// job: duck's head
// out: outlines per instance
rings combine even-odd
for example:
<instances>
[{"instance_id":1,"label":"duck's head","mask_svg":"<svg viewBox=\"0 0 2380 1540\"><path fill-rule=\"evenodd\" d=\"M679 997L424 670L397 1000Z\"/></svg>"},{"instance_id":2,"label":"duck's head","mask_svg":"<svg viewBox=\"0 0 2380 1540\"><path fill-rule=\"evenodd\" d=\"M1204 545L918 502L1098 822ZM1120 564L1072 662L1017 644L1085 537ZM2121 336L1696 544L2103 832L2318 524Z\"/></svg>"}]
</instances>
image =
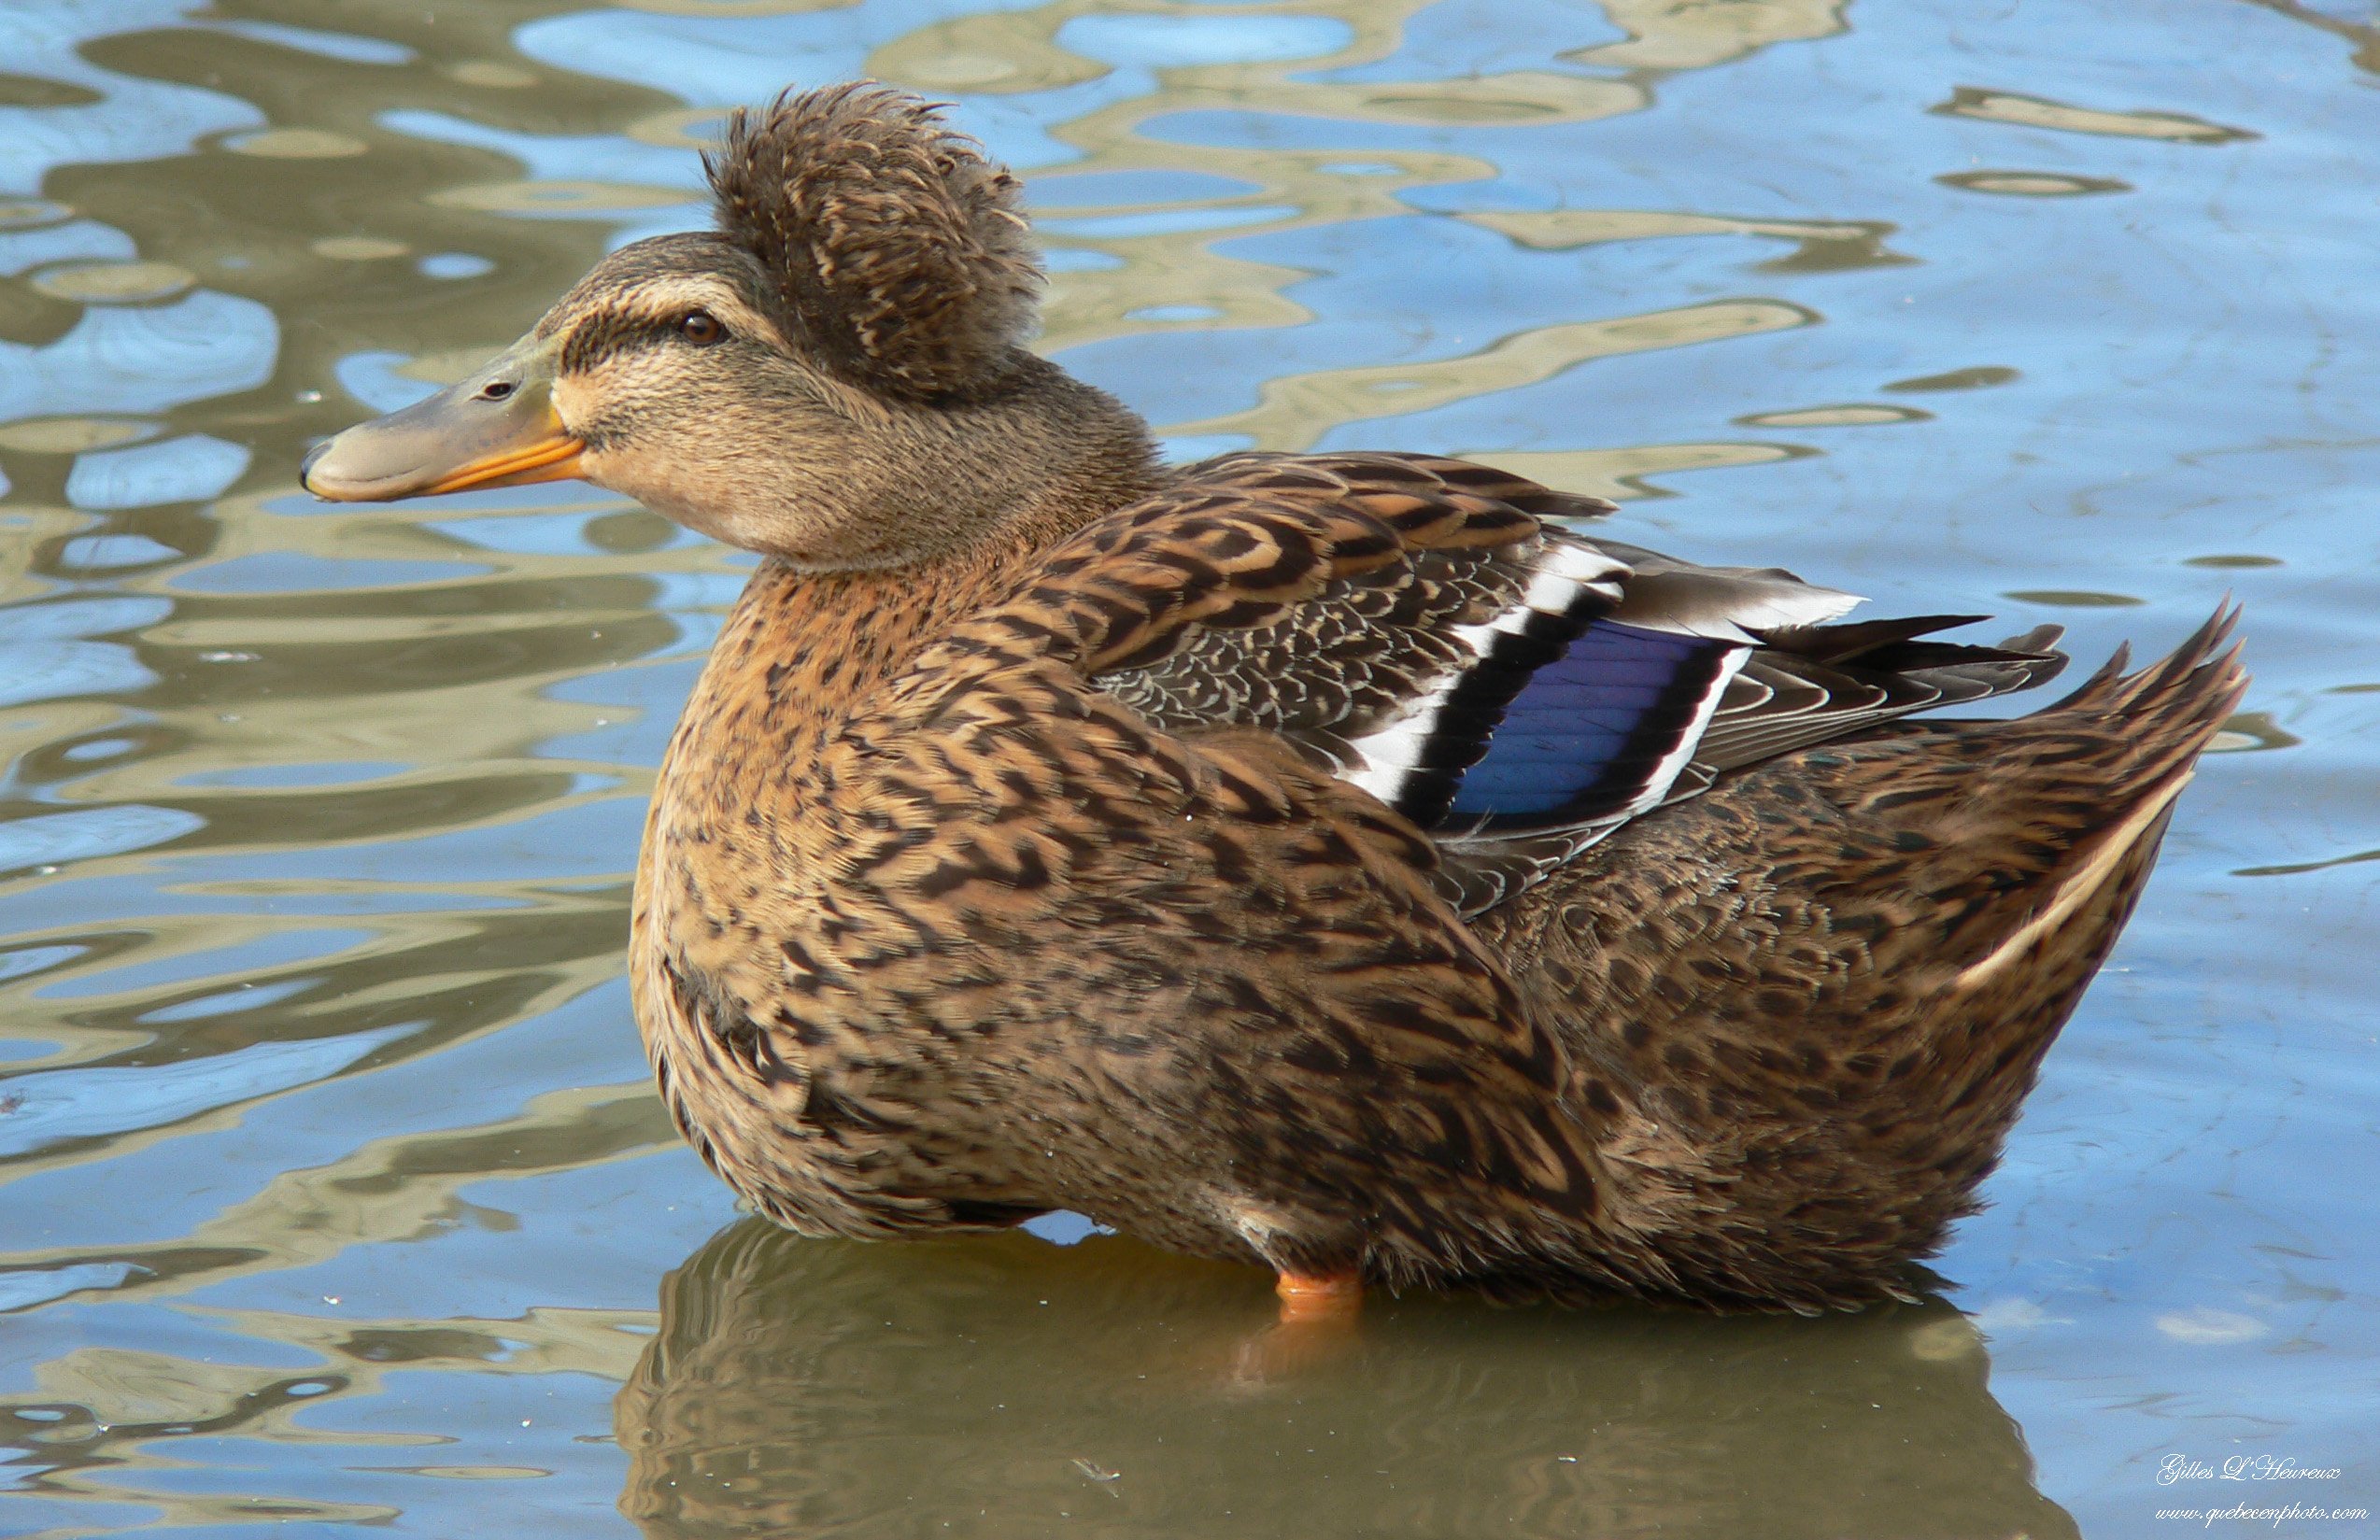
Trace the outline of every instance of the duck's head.
<instances>
[{"instance_id":1,"label":"duck's head","mask_svg":"<svg viewBox=\"0 0 2380 1540\"><path fill-rule=\"evenodd\" d=\"M340 432L307 458L302 480L318 497L374 502L576 476L626 494L703 533L820 571L885 567L942 554L1034 509L1126 502L1151 484L1154 463L1145 427L1127 410L1020 346L1034 321L1041 273L1013 178L916 99L881 86L856 84L781 99L765 112L732 114L723 149L706 159L720 230L644 239L606 257L513 346L472 376L408 408Z\"/></svg>"}]
</instances>

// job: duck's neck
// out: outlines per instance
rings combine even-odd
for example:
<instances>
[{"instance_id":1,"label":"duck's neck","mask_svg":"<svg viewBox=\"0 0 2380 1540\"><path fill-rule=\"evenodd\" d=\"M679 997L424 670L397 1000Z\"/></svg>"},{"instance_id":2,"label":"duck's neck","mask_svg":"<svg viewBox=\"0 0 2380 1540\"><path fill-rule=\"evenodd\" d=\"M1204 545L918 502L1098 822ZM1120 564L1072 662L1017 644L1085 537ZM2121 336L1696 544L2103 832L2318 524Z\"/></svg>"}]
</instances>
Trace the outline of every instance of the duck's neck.
<instances>
[{"instance_id":1,"label":"duck's neck","mask_svg":"<svg viewBox=\"0 0 2380 1540\"><path fill-rule=\"evenodd\" d=\"M888 572L906 584L931 567L972 563L1024 538L1049 537L1147 493L1160 477L1148 426L1116 399L1018 349L1003 371L970 396L928 403L897 400L846 382L807 375L806 394L777 403L760 392L712 424L683 431L685 455L646 455L603 465L605 482L687 526L814 573Z\"/></svg>"},{"instance_id":2,"label":"duck's neck","mask_svg":"<svg viewBox=\"0 0 2380 1540\"><path fill-rule=\"evenodd\" d=\"M1052 388L1083 393L1070 410L1053 414L1056 424L1026 445L986 445L975 472L1005 460L1012 472L997 508L975 520L966 541L934 556L883 568L817 572L772 557L755 572L730 614L686 709L663 767L648 843L684 841L747 823L755 812L767 824L796 827L822 789L819 757L842 728L882 687L968 615L1004 593L1035 557L1091 520L1149 494L1162 479L1141 421L1104 395L1050 370Z\"/></svg>"},{"instance_id":3,"label":"duck's neck","mask_svg":"<svg viewBox=\"0 0 2380 1540\"><path fill-rule=\"evenodd\" d=\"M1006 555L1041 548L1102 515L1145 497L1165 479L1146 421L1111 395L1020 349L1016 351L999 388L979 403L912 413L903 435L879 457L890 464L892 496L878 510L886 523L933 527L934 540L909 547L926 561L982 565Z\"/></svg>"}]
</instances>

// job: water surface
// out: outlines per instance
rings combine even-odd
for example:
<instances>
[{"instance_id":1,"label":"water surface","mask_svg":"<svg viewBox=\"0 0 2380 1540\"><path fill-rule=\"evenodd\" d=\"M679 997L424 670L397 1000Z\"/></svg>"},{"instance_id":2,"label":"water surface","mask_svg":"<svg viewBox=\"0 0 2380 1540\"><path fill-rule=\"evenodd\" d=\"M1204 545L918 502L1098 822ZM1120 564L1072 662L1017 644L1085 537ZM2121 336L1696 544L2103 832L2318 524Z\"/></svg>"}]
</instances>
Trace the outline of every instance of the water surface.
<instances>
[{"instance_id":1,"label":"water surface","mask_svg":"<svg viewBox=\"0 0 2380 1540\"><path fill-rule=\"evenodd\" d=\"M2180 0L2154 7L1629 0L639 0L638 4L23 0L0 11L0 1532L630 1535L2148 1535L2206 1529L2159 1509L2269 1502L2380 1508L2380 1073L2373 986L2380 828L2379 290L2380 18L2359 0ZM696 152L727 106L864 73L928 91L1027 177L1055 274L1042 347L1148 413L1178 450L1386 446L1467 453L1624 502L1615 533L1705 559L1780 563L1896 607L2066 624L2078 657L2173 644L2228 592L2242 600L2257 687L2182 804L2146 903L2070 1028L1931 1303L1814 1322L1383 1301L1354 1343L1317 1353L1272 1336L1265 1279L1065 1231L879 1249L800 1241L739 1218L648 1095L620 979L627 883L652 767L746 559L577 483L369 509L315 504L294 484L308 442L472 368L614 245L704 220ZM2336 1481L2158 1484L2173 1454L2340 1469ZM2295 1519L2284 1533L2362 1533L2357 1521Z\"/></svg>"}]
</instances>

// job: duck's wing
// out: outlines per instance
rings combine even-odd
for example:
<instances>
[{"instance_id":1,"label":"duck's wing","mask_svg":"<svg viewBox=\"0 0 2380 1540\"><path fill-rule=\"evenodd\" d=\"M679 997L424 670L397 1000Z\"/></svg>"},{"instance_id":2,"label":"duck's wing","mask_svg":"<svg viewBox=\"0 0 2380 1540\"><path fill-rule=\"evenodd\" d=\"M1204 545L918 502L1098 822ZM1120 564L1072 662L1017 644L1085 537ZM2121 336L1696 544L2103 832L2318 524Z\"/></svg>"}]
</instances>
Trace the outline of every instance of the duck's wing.
<instances>
[{"instance_id":1,"label":"duck's wing","mask_svg":"<svg viewBox=\"0 0 2380 1540\"><path fill-rule=\"evenodd\" d=\"M1242 454L1195 466L1168 489L1090 528L1052 552L1013 600L971 623L959 640L970 646L1050 645L1104 692L1170 733L1255 728L1280 736L1434 835L1444 858L1443 888L1466 913L1488 907L1630 818L1705 787L1722 772L1935 704L1978 699L2038 681L2062 663L2040 632L1996 650L1922 641L1960 616L1834 625L1858 600L1774 569L1707 568L1569 530L1554 520L1600 515L1611 506L1468 462L1420 456Z\"/></svg>"}]
</instances>

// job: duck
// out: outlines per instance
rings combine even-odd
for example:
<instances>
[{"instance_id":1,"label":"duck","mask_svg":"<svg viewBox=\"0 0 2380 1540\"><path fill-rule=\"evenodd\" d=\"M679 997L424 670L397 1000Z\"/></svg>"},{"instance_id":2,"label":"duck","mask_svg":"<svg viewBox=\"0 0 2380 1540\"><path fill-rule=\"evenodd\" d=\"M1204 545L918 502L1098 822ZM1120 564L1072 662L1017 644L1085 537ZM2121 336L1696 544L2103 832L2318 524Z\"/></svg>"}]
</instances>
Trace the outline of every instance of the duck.
<instances>
[{"instance_id":1,"label":"duck","mask_svg":"<svg viewBox=\"0 0 2380 1540\"><path fill-rule=\"evenodd\" d=\"M1859 599L1774 568L1700 565L1604 535L1614 505L1465 459L1406 452L1240 453L1171 466L1140 416L1028 348L1042 276L1017 179L917 96L857 81L737 110L705 165L717 227L638 240L605 256L514 346L454 387L320 444L300 475L321 499L380 501L578 476L758 557L670 741L645 827L627 947L633 1011L670 1116L701 1159L761 1215L802 1235L877 1239L1005 1228L1067 1209L1159 1248L1270 1269L1286 1320L1344 1319L1371 1288L1813 1313L1910 1297L1996 1161L2041 1064L2132 911L2193 766L2246 689L2228 603L2162 660L2133 670L2122 652L2056 704L2010 719L1928 715L2045 683L2067 661L2047 627L1989 646L1942 639L1975 615L1845 619Z\"/></svg>"}]
</instances>

